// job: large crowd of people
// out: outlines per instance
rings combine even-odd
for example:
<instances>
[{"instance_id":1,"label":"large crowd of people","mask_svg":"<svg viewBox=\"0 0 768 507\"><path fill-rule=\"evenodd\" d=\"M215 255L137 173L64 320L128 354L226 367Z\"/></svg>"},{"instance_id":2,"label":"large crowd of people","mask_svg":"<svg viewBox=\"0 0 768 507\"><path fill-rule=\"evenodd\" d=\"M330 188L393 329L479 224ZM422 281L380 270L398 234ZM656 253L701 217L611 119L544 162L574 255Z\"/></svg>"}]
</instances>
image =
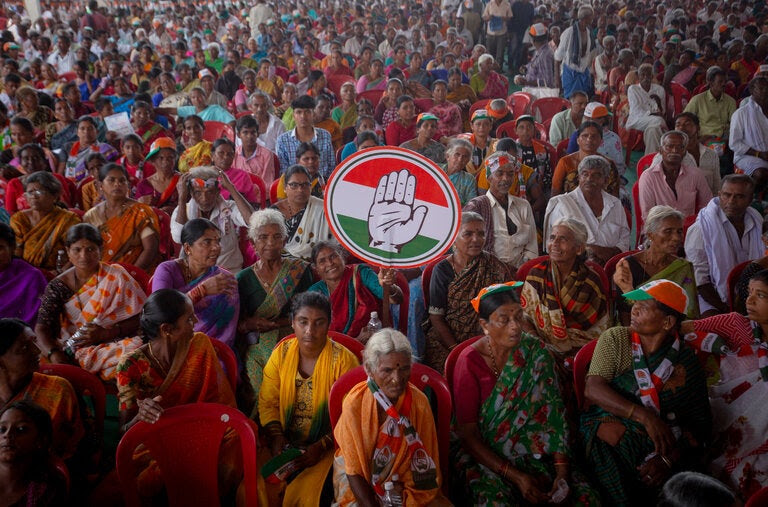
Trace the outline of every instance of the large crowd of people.
<instances>
[{"instance_id":1,"label":"large crowd of people","mask_svg":"<svg viewBox=\"0 0 768 507\"><path fill-rule=\"evenodd\" d=\"M248 2L42 2L33 13L15 0L0 6L0 476L0 505L118 505L122 495L112 456L101 456L85 394L63 377L43 373L46 363L75 366L117 393L120 436L138 424L152 427L170 407L201 402L224 404L245 414L258 438L259 477L246 477L235 433L225 433L217 459L221 504L244 505L243 483L256 482L261 505L567 505L740 505L768 486L768 324L768 8L764 1L596 0L464 0ZM368 266L338 244L324 212L325 187L337 164L360 150L388 145L411 150L443 169L461 204L461 222L450 251L427 266L402 270ZM414 362L428 366L450 391L454 418L450 427L439 426L434 400L409 382ZM134 483L148 504L164 504L165 472L145 447L136 448ZM365 380L350 388L332 425L329 398L333 383L361 366ZM291 459L288 481L263 472ZM221 347L231 350L238 371L219 358ZM384 329L367 325L375 311ZM451 447L438 442L450 431Z\"/></svg>"}]
</instances>

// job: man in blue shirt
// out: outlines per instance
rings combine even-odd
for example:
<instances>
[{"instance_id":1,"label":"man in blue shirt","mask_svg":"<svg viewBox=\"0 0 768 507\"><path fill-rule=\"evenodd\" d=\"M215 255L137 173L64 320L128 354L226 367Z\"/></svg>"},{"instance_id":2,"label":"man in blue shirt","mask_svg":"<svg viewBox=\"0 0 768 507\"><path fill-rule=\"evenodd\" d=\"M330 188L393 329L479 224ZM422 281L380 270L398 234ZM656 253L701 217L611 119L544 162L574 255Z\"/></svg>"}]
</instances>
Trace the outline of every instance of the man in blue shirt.
<instances>
[{"instance_id":1,"label":"man in blue shirt","mask_svg":"<svg viewBox=\"0 0 768 507\"><path fill-rule=\"evenodd\" d=\"M313 127L313 114L315 106L315 100L306 94L294 100L291 104L296 125L294 129L281 134L278 138L276 144L276 150L280 163L282 173L289 167L297 163L296 152L297 147L303 142L313 143L320 150L320 166L319 170L323 177L327 179L335 167L335 157L330 134L326 129Z\"/></svg>"}]
</instances>

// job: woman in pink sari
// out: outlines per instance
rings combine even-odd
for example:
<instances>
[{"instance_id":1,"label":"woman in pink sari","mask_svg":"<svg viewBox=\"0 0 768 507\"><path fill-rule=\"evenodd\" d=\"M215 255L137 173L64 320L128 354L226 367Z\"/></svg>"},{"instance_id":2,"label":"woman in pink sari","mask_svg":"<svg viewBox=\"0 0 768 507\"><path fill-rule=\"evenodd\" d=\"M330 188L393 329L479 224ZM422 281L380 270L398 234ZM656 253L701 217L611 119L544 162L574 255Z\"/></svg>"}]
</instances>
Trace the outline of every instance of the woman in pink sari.
<instances>
[{"instance_id":1,"label":"woman in pink sari","mask_svg":"<svg viewBox=\"0 0 768 507\"><path fill-rule=\"evenodd\" d=\"M493 70L494 58L489 54L485 53L479 57L478 63L479 71L472 76L470 80L470 86L479 99L485 99L506 98L508 93L508 84L500 74Z\"/></svg>"},{"instance_id":2,"label":"woman in pink sari","mask_svg":"<svg viewBox=\"0 0 768 507\"><path fill-rule=\"evenodd\" d=\"M213 143L212 156L213 165L216 170L224 172L237 190L249 203L254 204L260 202L261 197L258 191L255 187L249 173L243 170L232 167L235 154L235 147L233 142L226 138L219 138ZM230 193L223 187L220 193L224 199L230 199Z\"/></svg>"}]
</instances>

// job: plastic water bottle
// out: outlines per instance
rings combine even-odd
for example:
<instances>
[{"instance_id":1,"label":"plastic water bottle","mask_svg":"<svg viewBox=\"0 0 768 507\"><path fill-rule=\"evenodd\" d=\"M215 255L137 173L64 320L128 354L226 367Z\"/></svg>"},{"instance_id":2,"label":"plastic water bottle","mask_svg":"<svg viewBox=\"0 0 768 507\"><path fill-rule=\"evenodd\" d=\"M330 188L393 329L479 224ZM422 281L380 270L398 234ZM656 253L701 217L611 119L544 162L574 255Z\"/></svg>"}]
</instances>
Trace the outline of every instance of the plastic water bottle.
<instances>
[{"instance_id":1,"label":"plastic water bottle","mask_svg":"<svg viewBox=\"0 0 768 507\"><path fill-rule=\"evenodd\" d=\"M65 250L58 250L57 254L56 263L56 269L58 273L62 273L64 270L64 268L68 262L68 258Z\"/></svg>"},{"instance_id":2,"label":"plastic water bottle","mask_svg":"<svg viewBox=\"0 0 768 507\"><path fill-rule=\"evenodd\" d=\"M382 322L379 320L378 313L374 311L375 312L371 312L369 322L366 327L369 332L370 332L369 336L378 331L382 329Z\"/></svg>"},{"instance_id":3,"label":"plastic water bottle","mask_svg":"<svg viewBox=\"0 0 768 507\"><path fill-rule=\"evenodd\" d=\"M674 412L670 412L666 415L667 421L674 436L676 440L680 439L682 435L682 431L681 427L677 424L676 415Z\"/></svg>"},{"instance_id":4,"label":"plastic water bottle","mask_svg":"<svg viewBox=\"0 0 768 507\"><path fill-rule=\"evenodd\" d=\"M396 493L394 483L390 481L384 483L385 494L383 498L383 507L399 507L403 505L402 501L402 497Z\"/></svg>"}]
</instances>

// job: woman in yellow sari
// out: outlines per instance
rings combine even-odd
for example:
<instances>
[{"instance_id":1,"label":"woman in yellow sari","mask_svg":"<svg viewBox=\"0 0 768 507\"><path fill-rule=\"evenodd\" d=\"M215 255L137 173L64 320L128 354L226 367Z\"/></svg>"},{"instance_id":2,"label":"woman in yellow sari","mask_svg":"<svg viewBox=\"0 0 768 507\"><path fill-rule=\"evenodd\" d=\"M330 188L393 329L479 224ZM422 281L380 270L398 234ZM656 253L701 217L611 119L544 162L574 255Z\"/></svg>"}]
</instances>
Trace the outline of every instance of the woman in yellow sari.
<instances>
[{"instance_id":1,"label":"woman in yellow sari","mask_svg":"<svg viewBox=\"0 0 768 507\"><path fill-rule=\"evenodd\" d=\"M331 309L329 299L320 293L306 292L296 297L291 311L292 325L297 336L277 345L264 369L264 376L259 395L259 419L270 443L270 449L261 450L260 458L276 457L293 448L303 450L302 454L293 460L296 475L290 483L279 482L274 485L271 480L265 487L271 502L288 507L297 506L313 507L332 499L330 472L333 461L333 439L328 408L328 396L332 385L343 374L356 366L358 361L352 352L331 340L327 335L331 317Z\"/></svg>"},{"instance_id":2,"label":"woman in yellow sari","mask_svg":"<svg viewBox=\"0 0 768 507\"><path fill-rule=\"evenodd\" d=\"M99 171L99 179L105 199L87 212L84 216L84 221L98 228L104 241L102 261L112 263L126 263L134 265L150 273L153 271L158 261L159 229L158 219L152 208L127 197L129 176L124 167L111 163L103 166Z\"/></svg>"},{"instance_id":3,"label":"woman in yellow sari","mask_svg":"<svg viewBox=\"0 0 768 507\"><path fill-rule=\"evenodd\" d=\"M70 227L80 222L80 218L76 214L61 208L56 205L62 190L60 182L50 172L37 172L28 176L25 181L25 194L31 209L17 211L11 218L11 225L16 236L16 255L22 258L29 263L45 271L54 272L57 268L56 264L58 251L64 249L64 241L66 234Z\"/></svg>"},{"instance_id":4,"label":"woman in yellow sari","mask_svg":"<svg viewBox=\"0 0 768 507\"><path fill-rule=\"evenodd\" d=\"M402 506L450 505L440 492L441 480L436 429L428 398L410 383L412 351L408 339L403 334L391 329L385 329L374 334L367 343L364 353L364 364L368 379L354 386L344 399L341 416L333 432L339 446L334 463L334 486L338 505L377 505L385 491L385 482L395 482L401 492ZM386 429L399 428L395 435L389 435ZM387 447L392 453L382 452Z\"/></svg>"},{"instance_id":5,"label":"woman in yellow sari","mask_svg":"<svg viewBox=\"0 0 768 507\"><path fill-rule=\"evenodd\" d=\"M142 310L141 324L145 343L122 359L117 368L117 378L121 431L126 431L139 421L153 424L157 422L165 409L184 404L203 402L224 404L236 408L235 397L223 371L209 337L193 330L197 321L191 299L175 289L159 289L148 298ZM238 485L242 468L241 461L234 436L225 435L221 452L226 453L227 459L221 459L220 476L221 492L226 493ZM147 450L138 447L133 458L142 464L138 479L139 489L143 496L153 496L161 492L162 484L161 472Z\"/></svg>"},{"instance_id":6,"label":"woman in yellow sari","mask_svg":"<svg viewBox=\"0 0 768 507\"><path fill-rule=\"evenodd\" d=\"M460 108L462 114L462 118L464 122L464 131L469 130L469 110L471 105L477 101L477 96L473 90L469 85L463 84L462 79L462 72L457 68L451 68L448 72L448 92L446 96L446 100L455 104Z\"/></svg>"},{"instance_id":7,"label":"woman in yellow sari","mask_svg":"<svg viewBox=\"0 0 768 507\"><path fill-rule=\"evenodd\" d=\"M331 113L331 117L340 127L342 131L347 128L355 126L358 116L357 105L355 101L356 94L354 82L346 82L341 86L340 91L341 104L333 109Z\"/></svg>"},{"instance_id":8,"label":"woman in yellow sari","mask_svg":"<svg viewBox=\"0 0 768 507\"><path fill-rule=\"evenodd\" d=\"M212 165L212 143L203 139L203 134L205 127L204 122L198 115L189 115L184 120L184 133L187 138L186 145L187 149L180 155L178 163L178 168L181 173L184 173L195 167L207 165Z\"/></svg>"},{"instance_id":9,"label":"woman in yellow sari","mask_svg":"<svg viewBox=\"0 0 768 507\"><path fill-rule=\"evenodd\" d=\"M38 347L42 355L53 363L74 363L108 381L114 380L117 366L121 358L141 345L141 340L135 337L139 322L139 313L146 297L144 291L123 267L100 262L103 240L97 229L89 224L77 224L69 230L66 240L68 258L73 267L65 271L49 283L43 295L35 331ZM71 337L73 343L66 343Z\"/></svg>"}]
</instances>

